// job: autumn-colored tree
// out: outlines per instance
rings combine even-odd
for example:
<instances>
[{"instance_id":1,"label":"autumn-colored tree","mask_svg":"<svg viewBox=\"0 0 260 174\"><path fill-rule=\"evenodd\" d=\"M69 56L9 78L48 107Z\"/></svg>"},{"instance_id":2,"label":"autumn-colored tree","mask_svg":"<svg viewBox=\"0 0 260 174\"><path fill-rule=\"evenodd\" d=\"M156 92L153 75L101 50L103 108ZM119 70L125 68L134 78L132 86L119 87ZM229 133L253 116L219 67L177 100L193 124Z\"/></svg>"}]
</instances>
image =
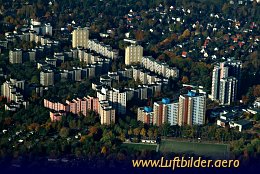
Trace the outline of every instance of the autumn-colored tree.
<instances>
[{"instance_id":1,"label":"autumn-colored tree","mask_svg":"<svg viewBox=\"0 0 260 174\"><path fill-rule=\"evenodd\" d=\"M6 117L4 121L4 125L10 125L12 123L13 119L10 117Z\"/></svg>"},{"instance_id":2,"label":"autumn-colored tree","mask_svg":"<svg viewBox=\"0 0 260 174\"><path fill-rule=\"evenodd\" d=\"M146 137L146 129L144 128L142 128L140 134L141 135L144 137Z\"/></svg>"},{"instance_id":3,"label":"autumn-colored tree","mask_svg":"<svg viewBox=\"0 0 260 174\"><path fill-rule=\"evenodd\" d=\"M156 128L154 131L154 137L157 137L158 135L158 130Z\"/></svg>"},{"instance_id":4,"label":"autumn-colored tree","mask_svg":"<svg viewBox=\"0 0 260 174\"><path fill-rule=\"evenodd\" d=\"M107 151L107 150L106 146L103 146L101 150L101 153L105 155L106 155Z\"/></svg>"},{"instance_id":5,"label":"autumn-colored tree","mask_svg":"<svg viewBox=\"0 0 260 174\"><path fill-rule=\"evenodd\" d=\"M190 37L190 33L191 34L189 30L190 29L186 29L181 36L184 38L186 38Z\"/></svg>"},{"instance_id":6,"label":"autumn-colored tree","mask_svg":"<svg viewBox=\"0 0 260 174\"><path fill-rule=\"evenodd\" d=\"M96 126L90 126L89 129L89 135L92 136L97 133L98 129Z\"/></svg>"},{"instance_id":7,"label":"autumn-colored tree","mask_svg":"<svg viewBox=\"0 0 260 174\"><path fill-rule=\"evenodd\" d=\"M242 100L243 104L247 104L249 100L248 96L244 95L242 95Z\"/></svg>"},{"instance_id":8,"label":"autumn-colored tree","mask_svg":"<svg viewBox=\"0 0 260 174\"><path fill-rule=\"evenodd\" d=\"M73 31L73 27L70 25L69 24L67 28L69 32L72 32Z\"/></svg>"},{"instance_id":9,"label":"autumn-colored tree","mask_svg":"<svg viewBox=\"0 0 260 174\"><path fill-rule=\"evenodd\" d=\"M253 96L256 97L260 97L260 85L255 85L257 86L253 86Z\"/></svg>"},{"instance_id":10,"label":"autumn-colored tree","mask_svg":"<svg viewBox=\"0 0 260 174\"><path fill-rule=\"evenodd\" d=\"M65 127L63 127L63 129L62 127L60 131L59 134L62 138L68 137L69 133L69 129Z\"/></svg>"},{"instance_id":11,"label":"autumn-colored tree","mask_svg":"<svg viewBox=\"0 0 260 174\"><path fill-rule=\"evenodd\" d=\"M39 130L39 126L41 126L37 123L33 123L31 124L27 127L30 131L34 130L38 131Z\"/></svg>"},{"instance_id":12,"label":"autumn-colored tree","mask_svg":"<svg viewBox=\"0 0 260 174\"><path fill-rule=\"evenodd\" d=\"M119 139L123 142L125 141L125 134L124 133L120 133Z\"/></svg>"},{"instance_id":13,"label":"autumn-colored tree","mask_svg":"<svg viewBox=\"0 0 260 174\"><path fill-rule=\"evenodd\" d=\"M133 130L130 128L128 131L128 135L130 136L133 135Z\"/></svg>"},{"instance_id":14,"label":"autumn-colored tree","mask_svg":"<svg viewBox=\"0 0 260 174\"><path fill-rule=\"evenodd\" d=\"M142 41L144 38L144 31L140 30L137 30L135 34L136 40L138 41Z\"/></svg>"},{"instance_id":15,"label":"autumn-colored tree","mask_svg":"<svg viewBox=\"0 0 260 174\"><path fill-rule=\"evenodd\" d=\"M148 137L151 138L154 136L153 131L150 127L147 133Z\"/></svg>"},{"instance_id":16,"label":"autumn-colored tree","mask_svg":"<svg viewBox=\"0 0 260 174\"><path fill-rule=\"evenodd\" d=\"M85 136L81 136L80 141L82 143L86 141L87 137L88 136L83 135Z\"/></svg>"},{"instance_id":17,"label":"autumn-colored tree","mask_svg":"<svg viewBox=\"0 0 260 174\"><path fill-rule=\"evenodd\" d=\"M184 83L184 84L189 82L189 80L187 76L183 76L182 79L182 83Z\"/></svg>"},{"instance_id":18,"label":"autumn-colored tree","mask_svg":"<svg viewBox=\"0 0 260 174\"><path fill-rule=\"evenodd\" d=\"M164 60L165 60L165 54L161 54L160 57L159 55L157 59L161 61Z\"/></svg>"},{"instance_id":19,"label":"autumn-colored tree","mask_svg":"<svg viewBox=\"0 0 260 174\"><path fill-rule=\"evenodd\" d=\"M140 128L135 128L133 131L134 135L137 136L140 134Z\"/></svg>"}]
</instances>

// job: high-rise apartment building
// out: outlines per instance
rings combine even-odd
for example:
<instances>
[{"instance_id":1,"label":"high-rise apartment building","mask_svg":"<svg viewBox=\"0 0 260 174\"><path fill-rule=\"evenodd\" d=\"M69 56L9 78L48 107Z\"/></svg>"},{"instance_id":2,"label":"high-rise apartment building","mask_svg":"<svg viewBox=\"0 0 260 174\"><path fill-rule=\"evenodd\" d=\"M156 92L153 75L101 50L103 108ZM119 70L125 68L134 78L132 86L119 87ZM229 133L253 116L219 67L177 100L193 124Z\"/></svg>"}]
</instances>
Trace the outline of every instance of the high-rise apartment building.
<instances>
[{"instance_id":1,"label":"high-rise apartment building","mask_svg":"<svg viewBox=\"0 0 260 174\"><path fill-rule=\"evenodd\" d=\"M84 100L87 100L87 110L92 110L98 112L99 103L98 98L89 96L85 97L84 96Z\"/></svg>"},{"instance_id":2,"label":"high-rise apartment building","mask_svg":"<svg viewBox=\"0 0 260 174\"><path fill-rule=\"evenodd\" d=\"M109 100L107 101L111 102L113 108L116 109L117 114L122 114L122 115L126 113L126 108L127 96L127 92L123 90L115 89L114 88L112 89L102 87L102 89L101 90L97 92L97 96L99 99L99 101L104 100Z\"/></svg>"},{"instance_id":3,"label":"high-rise apartment building","mask_svg":"<svg viewBox=\"0 0 260 174\"><path fill-rule=\"evenodd\" d=\"M125 53L125 63L126 65L130 65L130 64L139 62L140 63L142 62L143 52L143 47L139 45L131 45L127 47L126 46Z\"/></svg>"},{"instance_id":4,"label":"high-rise apartment building","mask_svg":"<svg viewBox=\"0 0 260 174\"><path fill-rule=\"evenodd\" d=\"M48 24L43 25L41 31L42 29L42 35L47 35L52 36L52 27L50 23L46 23Z\"/></svg>"},{"instance_id":5,"label":"high-rise apartment building","mask_svg":"<svg viewBox=\"0 0 260 174\"><path fill-rule=\"evenodd\" d=\"M177 124L178 112L178 103L176 102L171 102L170 99L166 98L163 98L162 101L156 102L154 103L153 108L153 114L154 112L153 119L153 124L159 126L165 123L170 123L171 125L175 125Z\"/></svg>"},{"instance_id":6,"label":"high-rise apartment building","mask_svg":"<svg viewBox=\"0 0 260 174\"><path fill-rule=\"evenodd\" d=\"M146 124L152 125L153 123L153 118L154 114L152 109L153 108L149 107L145 106L147 107L142 107L138 108L138 111L137 120L142 122Z\"/></svg>"},{"instance_id":7,"label":"high-rise apartment building","mask_svg":"<svg viewBox=\"0 0 260 174\"><path fill-rule=\"evenodd\" d=\"M74 48L79 47L88 48L89 35L89 31L86 27L84 28L78 27L77 29L72 32L72 47Z\"/></svg>"},{"instance_id":8,"label":"high-rise apartment building","mask_svg":"<svg viewBox=\"0 0 260 174\"><path fill-rule=\"evenodd\" d=\"M167 115L168 123L171 125L177 125L178 123L178 118L179 104L176 100L175 102L172 102L167 105Z\"/></svg>"},{"instance_id":9,"label":"high-rise apartment building","mask_svg":"<svg viewBox=\"0 0 260 174\"><path fill-rule=\"evenodd\" d=\"M7 101L13 101L18 102L18 101L20 98L21 97L21 93L19 93L24 91L25 83L24 79L19 81L15 79L10 79L10 80L3 83L1 87L1 95L7 98Z\"/></svg>"},{"instance_id":10,"label":"high-rise apartment building","mask_svg":"<svg viewBox=\"0 0 260 174\"><path fill-rule=\"evenodd\" d=\"M219 98L219 93L220 77L220 72L221 70L219 66L214 66L212 77L212 85L211 96L212 100L218 100Z\"/></svg>"},{"instance_id":11,"label":"high-rise apartment building","mask_svg":"<svg viewBox=\"0 0 260 174\"><path fill-rule=\"evenodd\" d=\"M98 112L100 116L101 124L103 124L110 125L115 123L115 109L113 109L113 108L109 103L109 101L100 101L99 104L99 112Z\"/></svg>"},{"instance_id":12,"label":"high-rise apartment building","mask_svg":"<svg viewBox=\"0 0 260 174\"><path fill-rule=\"evenodd\" d=\"M223 62L218 65L214 66L212 78L212 85L211 96L212 100L216 100L220 102L220 104L230 104L230 102L223 101L223 99L226 97L223 97L224 93L229 92L233 92L233 90L228 90L223 91L225 89L222 87L222 92L221 89L221 79L224 79L228 77L233 77L228 80L233 79L233 81L235 81L234 78L237 80L236 83L234 92L236 93L232 94L225 94L225 96L235 96L230 98L232 102L236 99L236 96L240 89L241 73L242 66L242 62L238 60L228 60L230 61ZM222 96L221 98L220 94L221 92ZM223 80L223 82L222 85L224 82Z\"/></svg>"},{"instance_id":13,"label":"high-rise apartment building","mask_svg":"<svg viewBox=\"0 0 260 174\"><path fill-rule=\"evenodd\" d=\"M44 70L40 72L40 84L44 86L53 86L54 84L54 74L53 70Z\"/></svg>"},{"instance_id":14,"label":"high-rise apartment building","mask_svg":"<svg viewBox=\"0 0 260 174\"><path fill-rule=\"evenodd\" d=\"M220 104L223 105L229 105L236 100L237 88L238 80L234 77L225 77L227 78L222 78L220 81L219 98Z\"/></svg>"},{"instance_id":15,"label":"high-rise apartment building","mask_svg":"<svg viewBox=\"0 0 260 174\"><path fill-rule=\"evenodd\" d=\"M241 77L242 65L242 61L238 60L231 60L233 61L228 61L228 64L230 68L229 71L229 76L232 76L236 78L237 80L237 95L241 94L240 93L241 83Z\"/></svg>"},{"instance_id":16,"label":"high-rise apartment building","mask_svg":"<svg viewBox=\"0 0 260 174\"><path fill-rule=\"evenodd\" d=\"M154 115L153 120L153 124L157 126L161 126L163 124L167 122L167 108L165 107L168 107L161 102L155 102L153 106Z\"/></svg>"},{"instance_id":17,"label":"high-rise apartment building","mask_svg":"<svg viewBox=\"0 0 260 174\"><path fill-rule=\"evenodd\" d=\"M179 104L178 121L178 125L182 126L183 125L200 125L205 124L205 120L206 104L206 96L205 94L201 94L190 91L188 94L182 95L180 95L179 100Z\"/></svg>"},{"instance_id":18,"label":"high-rise apartment building","mask_svg":"<svg viewBox=\"0 0 260 174\"><path fill-rule=\"evenodd\" d=\"M139 107L138 109L137 116L137 120L143 122L143 123L153 125L160 126L163 124L168 123L171 125L177 125L178 123L178 106L179 108L178 102L171 102L170 99L166 98L163 98L162 101L155 102L153 105L153 109L152 107L145 106L147 107Z\"/></svg>"},{"instance_id":19,"label":"high-rise apartment building","mask_svg":"<svg viewBox=\"0 0 260 174\"><path fill-rule=\"evenodd\" d=\"M9 53L9 62L12 64L20 64L22 63L23 55L23 51L20 49L13 49L15 50L10 50Z\"/></svg>"}]
</instances>

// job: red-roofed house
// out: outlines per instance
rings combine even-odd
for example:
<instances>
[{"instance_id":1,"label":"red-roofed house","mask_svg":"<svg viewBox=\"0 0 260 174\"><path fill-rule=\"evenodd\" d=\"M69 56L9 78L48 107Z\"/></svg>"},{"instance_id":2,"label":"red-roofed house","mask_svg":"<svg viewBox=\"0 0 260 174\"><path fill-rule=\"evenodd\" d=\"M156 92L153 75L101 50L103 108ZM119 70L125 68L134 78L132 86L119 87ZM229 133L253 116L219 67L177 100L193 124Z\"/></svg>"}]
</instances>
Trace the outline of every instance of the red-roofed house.
<instances>
[{"instance_id":1,"label":"red-roofed house","mask_svg":"<svg viewBox=\"0 0 260 174\"><path fill-rule=\"evenodd\" d=\"M182 57L186 58L187 56L187 52L185 51L182 52Z\"/></svg>"},{"instance_id":2,"label":"red-roofed house","mask_svg":"<svg viewBox=\"0 0 260 174\"><path fill-rule=\"evenodd\" d=\"M236 43L238 42L238 38L236 36L234 39L233 37L233 42Z\"/></svg>"},{"instance_id":3,"label":"red-roofed house","mask_svg":"<svg viewBox=\"0 0 260 174\"><path fill-rule=\"evenodd\" d=\"M244 42L238 42L239 47L241 48L244 44Z\"/></svg>"}]
</instances>

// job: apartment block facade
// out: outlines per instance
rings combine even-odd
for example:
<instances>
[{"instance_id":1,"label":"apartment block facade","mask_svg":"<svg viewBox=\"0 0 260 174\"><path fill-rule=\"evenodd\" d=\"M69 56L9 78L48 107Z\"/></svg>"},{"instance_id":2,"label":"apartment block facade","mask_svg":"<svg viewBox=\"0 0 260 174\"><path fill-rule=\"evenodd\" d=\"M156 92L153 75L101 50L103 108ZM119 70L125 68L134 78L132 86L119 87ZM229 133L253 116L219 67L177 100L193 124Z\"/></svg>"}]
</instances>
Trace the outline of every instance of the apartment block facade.
<instances>
[{"instance_id":1,"label":"apartment block facade","mask_svg":"<svg viewBox=\"0 0 260 174\"><path fill-rule=\"evenodd\" d=\"M15 50L10 50L9 53L9 62L12 64L21 64L23 61L23 51L20 49L13 49Z\"/></svg>"},{"instance_id":2,"label":"apartment block facade","mask_svg":"<svg viewBox=\"0 0 260 174\"><path fill-rule=\"evenodd\" d=\"M111 102L112 107L116 110L117 114L122 114L122 115L126 113L126 108L127 96L127 92L122 90L116 89L111 89L103 87L102 88L102 89L98 91L97 92L97 96L99 99L99 101L106 100L110 102Z\"/></svg>"},{"instance_id":3,"label":"apartment block facade","mask_svg":"<svg viewBox=\"0 0 260 174\"><path fill-rule=\"evenodd\" d=\"M227 78L223 78L220 80L219 99L221 105L229 105L233 102L236 101L237 88L238 84L238 80L234 77L225 77Z\"/></svg>"},{"instance_id":4,"label":"apartment block facade","mask_svg":"<svg viewBox=\"0 0 260 174\"><path fill-rule=\"evenodd\" d=\"M179 76L179 70L175 67L170 67L167 63L158 61L153 58L154 57L149 56L145 56L143 57L141 62L143 67L153 72L166 78L171 78L169 77L178 78Z\"/></svg>"},{"instance_id":5,"label":"apartment block facade","mask_svg":"<svg viewBox=\"0 0 260 174\"><path fill-rule=\"evenodd\" d=\"M183 125L201 125L205 124L206 104L206 96L205 94L201 94L190 91L189 90L188 94L182 95L180 95L179 99L178 125L182 126Z\"/></svg>"},{"instance_id":6,"label":"apartment block facade","mask_svg":"<svg viewBox=\"0 0 260 174\"><path fill-rule=\"evenodd\" d=\"M238 95L240 90L242 62L238 60L230 60L225 62L219 63L220 64L214 66L212 77L212 81L211 98L213 100L220 101L218 102L222 105L229 105L236 100L237 96Z\"/></svg>"},{"instance_id":7,"label":"apartment block facade","mask_svg":"<svg viewBox=\"0 0 260 174\"><path fill-rule=\"evenodd\" d=\"M137 120L143 122L145 124L152 125L153 123L154 112L153 112L151 107L147 107L148 106L144 107L139 107L137 113Z\"/></svg>"},{"instance_id":8,"label":"apartment block facade","mask_svg":"<svg viewBox=\"0 0 260 174\"><path fill-rule=\"evenodd\" d=\"M100 116L101 124L109 125L114 124L116 120L115 117L115 109L109 104L110 102L106 100L101 100L103 101L99 101L99 107L98 112Z\"/></svg>"},{"instance_id":9,"label":"apartment block facade","mask_svg":"<svg viewBox=\"0 0 260 174\"><path fill-rule=\"evenodd\" d=\"M143 47L139 45L133 45L133 44L125 48L125 64L128 65L132 64L133 63L138 63L139 61L139 64L142 60L143 54Z\"/></svg>"},{"instance_id":10,"label":"apartment block facade","mask_svg":"<svg viewBox=\"0 0 260 174\"><path fill-rule=\"evenodd\" d=\"M40 72L40 84L44 86L53 86L54 84L54 71L49 69L47 69Z\"/></svg>"},{"instance_id":11,"label":"apartment block facade","mask_svg":"<svg viewBox=\"0 0 260 174\"><path fill-rule=\"evenodd\" d=\"M86 49L87 48L88 48L89 35L89 31L86 27L84 28L79 27L73 31L72 34L72 48L82 47Z\"/></svg>"},{"instance_id":12,"label":"apartment block facade","mask_svg":"<svg viewBox=\"0 0 260 174\"><path fill-rule=\"evenodd\" d=\"M83 116L87 116L87 111L90 110L97 112L98 112L98 98L88 96L86 97L73 99L71 100L66 100L66 102L65 103L57 102L45 99L44 100L44 107L45 107L57 112L62 111L66 112L70 112L74 114L82 114Z\"/></svg>"}]
</instances>

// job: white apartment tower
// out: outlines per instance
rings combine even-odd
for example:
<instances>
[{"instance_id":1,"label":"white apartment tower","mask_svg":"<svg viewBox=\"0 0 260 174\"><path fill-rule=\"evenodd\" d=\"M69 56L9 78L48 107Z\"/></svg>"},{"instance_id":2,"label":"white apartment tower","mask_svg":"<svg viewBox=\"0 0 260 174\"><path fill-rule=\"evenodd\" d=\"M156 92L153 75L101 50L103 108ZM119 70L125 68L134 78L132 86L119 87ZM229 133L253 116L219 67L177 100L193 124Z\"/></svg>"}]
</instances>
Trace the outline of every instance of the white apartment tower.
<instances>
[{"instance_id":1,"label":"white apartment tower","mask_svg":"<svg viewBox=\"0 0 260 174\"><path fill-rule=\"evenodd\" d=\"M126 65L130 65L130 64L139 62L140 63L142 62L143 52L143 47L139 45L135 45L133 44L131 45L127 47L126 46L125 53L125 63Z\"/></svg>"},{"instance_id":2,"label":"white apartment tower","mask_svg":"<svg viewBox=\"0 0 260 174\"><path fill-rule=\"evenodd\" d=\"M84 28L78 27L77 29L72 32L72 46L73 48L82 47L86 49L87 48L88 48L89 35L89 31L86 27Z\"/></svg>"},{"instance_id":3,"label":"white apartment tower","mask_svg":"<svg viewBox=\"0 0 260 174\"><path fill-rule=\"evenodd\" d=\"M109 105L109 101L100 101L99 103L99 107L98 112L100 116L100 118L101 124L110 125L115 123L115 109L111 108L113 107Z\"/></svg>"},{"instance_id":4,"label":"white apartment tower","mask_svg":"<svg viewBox=\"0 0 260 174\"><path fill-rule=\"evenodd\" d=\"M122 91L117 89L108 89L103 87L100 91L97 92L97 96L99 99L99 101L103 100L107 100L107 101L111 102L112 107L116 110L117 114L125 114L126 112L127 94L127 92L126 91Z\"/></svg>"},{"instance_id":5,"label":"white apartment tower","mask_svg":"<svg viewBox=\"0 0 260 174\"><path fill-rule=\"evenodd\" d=\"M235 77L225 77L227 78L222 78L220 81L219 100L221 105L229 105L236 100L237 87L238 81Z\"/></svg>"},{"instance_id":6,"label":"white apartment tower","mask_svg":"<svg viewBox=\"0 0 260 174\"><path fill-rule=\"evenodd\" d=\"M220 102L220 104L228 105L236 100L236 96L240 89L240 82L241 76L242 62L238 60L232 60L224 62L223 62L218 65L214 66L212 78L212 82L211 99L215 100ZM228 95L229 92L233 92L229 94ZM226 97L229 96L231 97Z\"/></svg>"},{"instance_id":7,"label":"white apartment tower","mask_svg":"<svg viewBox=\"0 0 260 174\"><path fill-rule=\"evenodd\" d=\"M22 63L23 55L23 51L20 49L13 49L15 50L10 50L9 53L9 62L12 64L20 64Z\"/></svg>"}]
</instances>

